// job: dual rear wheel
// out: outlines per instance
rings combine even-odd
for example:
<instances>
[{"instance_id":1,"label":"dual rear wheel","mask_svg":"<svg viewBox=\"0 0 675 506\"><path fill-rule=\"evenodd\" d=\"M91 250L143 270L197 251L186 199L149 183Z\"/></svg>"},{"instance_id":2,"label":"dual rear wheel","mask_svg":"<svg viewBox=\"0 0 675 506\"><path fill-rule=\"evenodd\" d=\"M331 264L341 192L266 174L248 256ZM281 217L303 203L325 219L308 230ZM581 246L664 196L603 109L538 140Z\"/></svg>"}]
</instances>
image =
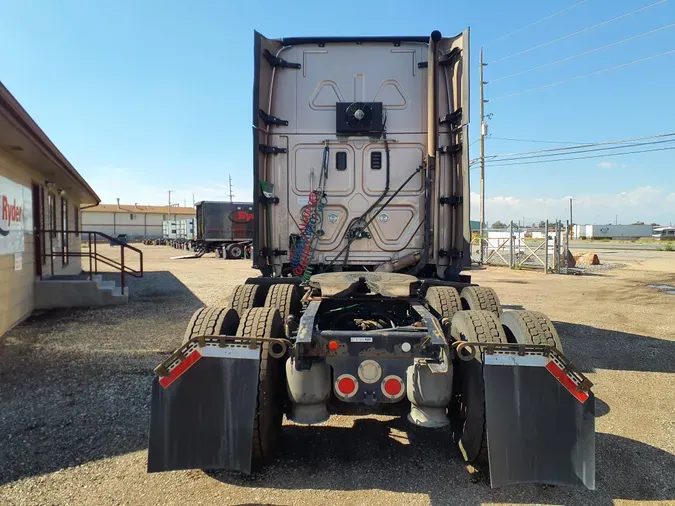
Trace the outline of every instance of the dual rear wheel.
<instances>
[{"instance_id":1,"label":"dual rear wheel","mask_svg":"<svg viewBox=\"0 0 675 506\"><path fill-rule=\"evenodd\" d=\"M542 313L534 311L503 311L498 296L491 288L474 286L465 287L460 293L453 287L429 287L426 297L430 310L440 319L446 318L450 321L449 340L482 343L504 343L541 344L555 347L562 352L562 347L556 331L550 319ZM457 360L455 365L454 394L448 410L455 438L465 459L469 463L478 465L487 464L487 438L485 414L485 388L483 376L483 364L478 353L476 360L464 361Z\"/></svg>"},{"instance_id":2,"label":"dual rear wheel","mask_svg":"<svg viewBox=\"0 0 675 506\"><path fill-rule=\"evenodd\" d=\"M205 307L196 311L188 325L184 338L184 343L196 336L235 335L241 337L284 338L284 319L290 315L298 315L300 311L300 292L297 285L285 284L278 284L268 287L261 285L246 284L236 286L224 307ZM254 417L252 447L252 464L255 469L273 454L279 442L283 418L283 409L286 402L285 375L285 357L273 356L270 352L274 343L265 342L261 345L256 407Z\"/></svg>"}]
</instances>

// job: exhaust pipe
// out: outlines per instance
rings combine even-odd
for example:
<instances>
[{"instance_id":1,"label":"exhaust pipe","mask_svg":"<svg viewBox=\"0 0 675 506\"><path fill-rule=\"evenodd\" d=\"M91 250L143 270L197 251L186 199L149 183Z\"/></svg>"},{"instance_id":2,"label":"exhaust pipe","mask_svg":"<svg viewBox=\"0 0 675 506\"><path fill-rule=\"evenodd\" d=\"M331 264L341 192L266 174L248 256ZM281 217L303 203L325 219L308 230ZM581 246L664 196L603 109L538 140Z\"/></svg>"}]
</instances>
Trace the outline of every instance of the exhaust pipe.
<instances>
[{"instance_id":1,"label":"exhaust pipe","mask_svg":"<svg viewBox=\"0 0 675 506\"><path fill-rule=\"evenodd\" d=\"M398 271L406 267L410 266L414 264L420 260L421 256L420 252L416 252L409 254L402 257L397 260L390 261L382 264L375 268L375 272L393 272Z\"/></svg>"}]
</instances>

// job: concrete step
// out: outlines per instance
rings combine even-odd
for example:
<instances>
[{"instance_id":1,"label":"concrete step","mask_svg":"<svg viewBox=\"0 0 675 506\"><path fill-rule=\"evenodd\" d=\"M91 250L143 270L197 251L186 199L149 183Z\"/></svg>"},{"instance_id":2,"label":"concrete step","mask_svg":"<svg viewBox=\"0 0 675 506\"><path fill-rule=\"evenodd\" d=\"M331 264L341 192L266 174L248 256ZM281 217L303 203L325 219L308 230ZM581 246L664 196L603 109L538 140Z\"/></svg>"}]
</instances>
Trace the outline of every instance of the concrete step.
<instances>
[{"instance_id":1,"label":"concrete step","mask_svg":"<svg viewBox=\"0 0 675 506\"><path fill-rule=\"evenodd\" d=\"M36 309L44 309L64 307L91 307L124 304L128 302L128 287L125 288L123 293L113 280L105 281L100 276L95 279L47 279L35 281L35 293Z\"/></svg>"}]
</instances>

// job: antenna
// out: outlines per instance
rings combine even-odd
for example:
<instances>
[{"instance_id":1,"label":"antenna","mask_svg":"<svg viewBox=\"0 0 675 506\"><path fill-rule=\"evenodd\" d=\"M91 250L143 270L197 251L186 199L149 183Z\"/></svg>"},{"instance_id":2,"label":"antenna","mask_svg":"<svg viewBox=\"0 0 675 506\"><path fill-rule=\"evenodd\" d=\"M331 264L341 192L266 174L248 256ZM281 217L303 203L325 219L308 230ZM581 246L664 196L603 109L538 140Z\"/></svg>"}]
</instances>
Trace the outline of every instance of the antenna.
<instances>
[{"instance_id":1,"label":"antenna","mask_svg":"<svg viewBox=\"0 0 675 506\"><path fill-rule=\"evenodd\" d=\"M230 204L231 202L232 204L234 195L232 191L232 179L230 174L229 177L229 192Z\"/></svg>"}]
</instances>

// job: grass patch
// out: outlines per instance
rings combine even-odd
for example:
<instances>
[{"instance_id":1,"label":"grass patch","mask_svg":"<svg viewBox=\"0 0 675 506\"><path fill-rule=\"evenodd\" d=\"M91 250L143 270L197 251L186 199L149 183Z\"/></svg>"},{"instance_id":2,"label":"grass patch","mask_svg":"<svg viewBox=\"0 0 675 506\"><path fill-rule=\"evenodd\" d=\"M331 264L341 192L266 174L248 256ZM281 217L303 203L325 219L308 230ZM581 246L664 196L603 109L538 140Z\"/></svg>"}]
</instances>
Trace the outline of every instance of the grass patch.
<instances>
[{"instance_id":1,"label":"grass patch","mask_svg":"<svg viewBox=\"0 0 675 506\"><path fill-rule=\"evenodd\" d=\"M664 251L671 251L669 252L675 251L675 248L672 243L666 243L663 248Z\"/></svg>"}]
</instances>

